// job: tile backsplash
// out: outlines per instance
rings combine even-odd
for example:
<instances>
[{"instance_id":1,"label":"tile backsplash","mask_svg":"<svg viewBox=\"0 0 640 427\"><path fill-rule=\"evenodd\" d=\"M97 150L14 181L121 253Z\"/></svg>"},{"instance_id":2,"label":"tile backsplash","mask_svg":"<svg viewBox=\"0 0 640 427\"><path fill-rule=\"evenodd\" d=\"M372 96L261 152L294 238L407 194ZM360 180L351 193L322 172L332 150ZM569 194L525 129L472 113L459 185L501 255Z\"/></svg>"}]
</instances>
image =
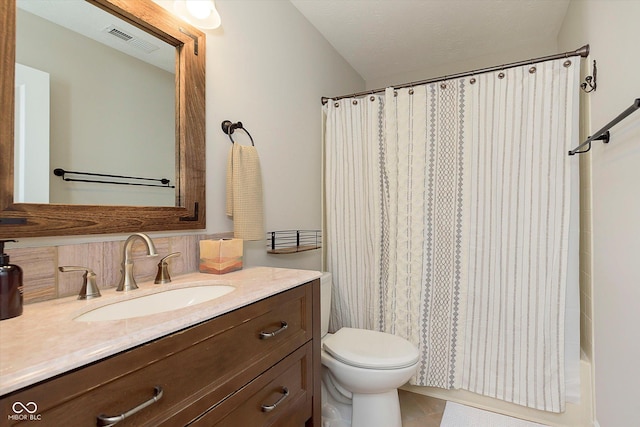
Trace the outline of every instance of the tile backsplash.
<instances>
[{"instance_id":1,"label":"tile backsplash","mask_svg":"<svg viewBox=\"0 0 640 427\"><path fill-rule=\"evenodd\" d=\"M63 273L58 271L58 266L75 266L91 268L95 273L98 286L102 289L116 287L120 277L120 267L123 247L126 237L119 241L113 241L31 248L6 248L5 252L11 257L11 263L19 266L23 269L24 304L70 296L77 294L83 284L82 272L69 272ZM190 235L152 238L159 256L151 257L146 256L146 246L138 239L133 244L134 275L138 283L154 279L160 259L174 252L181 252L180 256L168 259L170 275L175 276L197 271L199 264L199 241L203 239L218 239L232 237L232 232Z\"/></svg>"}]
</instances>

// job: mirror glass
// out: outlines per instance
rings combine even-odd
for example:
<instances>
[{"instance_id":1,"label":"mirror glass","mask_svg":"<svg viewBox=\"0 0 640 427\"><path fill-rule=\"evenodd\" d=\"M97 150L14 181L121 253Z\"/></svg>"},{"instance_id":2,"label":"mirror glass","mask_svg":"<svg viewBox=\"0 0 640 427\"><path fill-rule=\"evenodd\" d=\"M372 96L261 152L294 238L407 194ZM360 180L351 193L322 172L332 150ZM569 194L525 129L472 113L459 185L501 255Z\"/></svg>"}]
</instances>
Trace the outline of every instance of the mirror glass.
<instances>
[{"instance_id":1,"label":"mirror glass","mask_svg":"<svg viewBox=\"0 0 640 427\"><path fill-rule=\"evenodd\" d=\"M156 178L172 173L164 167L148 175L143 171L129 169L144 163L142 158L150 158L154 167L162 163L159 152L160 136L154 133L165 122L173 125L168 168L174 171L175 189L158 188L172 193L173 202L154 206L144 205L138 200L132 205L107 205L107 193L123 193L131 185L93 184L79 203L59 203L19 202L15 196L14 168L35 163L44 156L49 171L65 165L52 166L56 141L50 136L52 150L37 148L35 158L25 146L23 153L16 153L14 133L49 132L55 128L69 129L77 123L69 113L34 129L23 124L28 120L19 119L17 132L14 118L17 108L19 113L31 111L28 95L16 103L15 95L16 43L16 0L0 0L0 26L4 36L0 51L0 118L0 159L0 238L18 238L160 231L197 230L206 228L206 177L205 154L206 119L205 96L206 74L206 35L152 0L84 0L88 3L121 19L173 46L172 53L176 71L168 105L175 110L175 117L160 119L158 115L146 116L142 110L132 111L126 109L126 102L107 104L106 99L144 84L127 85L128 73L117 75L118 79L81 89L90 93L97 102L87 109L98 109L98 117L89 120L95 121L81 142L58 157L66 160L83 157L80 171L94 173L90 166L106 171L107 156L118 160L108 168L108 174L119 175L116 170L125 170L123 175ZM123 136L102 138L114 128L134 128L130 122L116 123L113 116L124 116L144 124L143 128L151 132L138 137L123 148L116 145ZM52 99L34 104L48 106L50 116L65 108L75 111L74 106L53 107ZM40 40L40 55L47 56L50 36L45 33ZM61 96L53 90L59 76L49 72L50 98ZM111 60L84 57L84 62L97 62L101 68L109 69ZM70 82L60 86L62 95L67 96L77 89ZM75 56L82 55L68 44L65 60L71 61L70 51ZM150 194L154 187L138 187L140 196ZM88 200L89 194L98 194L101 205ZM100 142L85 149L88 140ZM31 179L31 173L23 174L25 182ZM150 142L150 146L138 149L143 142ZM28 4L45 0L27 0ZM25 65L42 71L39 66ZM109 91L99 91L105 85ZM127 114L117 114L122 108ZM137 150L142 156L134 157ZM160 89L148 89L152 93ZM84 183L68 182L75 185ZM122 167L126 163L133 166Z\"/></svg>"},{"instance_id":2,"label":"mirror glass","mask_svg":"<svg viewBox=\"0 0 640 427\"><path fill-rule=\"evenodd\" d=\"M179 174L176 159L176 48L142 30L83 0L18 0L16 31L16 70L14 184L14 201L23 203L146 206L176 206L176 178ZM96 175L76 174L71 172L83 172Z\"/></svg>"}]
</instances>

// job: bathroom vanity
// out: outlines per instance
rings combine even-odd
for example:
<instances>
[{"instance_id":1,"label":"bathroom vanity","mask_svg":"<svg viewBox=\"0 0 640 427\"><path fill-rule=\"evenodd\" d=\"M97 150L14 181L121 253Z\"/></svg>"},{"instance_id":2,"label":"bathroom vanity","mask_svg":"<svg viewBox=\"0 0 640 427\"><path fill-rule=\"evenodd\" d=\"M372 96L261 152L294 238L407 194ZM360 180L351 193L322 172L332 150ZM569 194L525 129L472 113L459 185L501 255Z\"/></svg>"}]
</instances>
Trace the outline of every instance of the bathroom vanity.
<instances>
[{"instance_id":1,"label":"bathroom vanity","mask_svg":"<svg viewBox=\"0 0 640 427\"><path fill-rule=\"evenodd\" d=\"M58 304L60 320L49 317L52 334L63 334L60 340L71 344L74 340L66 336L69 328L78 330L77 340L89 340L84 347L79 341L66 354L61 347L48 351L44 342L32 342L32 350L41 353L40 358L24 354L32 362L13 363L4 355L0 356L2 380L1 414L9 414L8 425L17 425L35 416L41 425L108 425L127 414L117 425L128 426L304 426L320 426L320 383L319 276L318 272L259 267L218 276L225 284L236 287L235 291L217 299L191 307L134 319L84 323L72 319L95 306L69 300ZM30 313L36 318L50 314L47 303L28 305L24 315L12 325L1 323L2 350L17 358L17 351L29 351L27 341L11 344L6 338L17 339ZM211 276L195 273L176 281L175 287L184 285ZM82 364L82 352L87 360L107 347L113 354ZM160 334L163 325L172 331L149 341L144 336ZM100 345L99 334L108 334L111 329L113 333ZM33 383L5 393L8 388L14 388L24 381ZM61 373L54 375L56 364L62 364ZM51 365L48 373L42 373L48 359ZM117 342L122 346L134 345L116 352ZM84 305L83 309L71 308L74 303ZM14 337L7 336L13 325ZM181 319L189 325L178 326ZM38 381L39 376L48 377Z\"/></svg>"}]
</instances>

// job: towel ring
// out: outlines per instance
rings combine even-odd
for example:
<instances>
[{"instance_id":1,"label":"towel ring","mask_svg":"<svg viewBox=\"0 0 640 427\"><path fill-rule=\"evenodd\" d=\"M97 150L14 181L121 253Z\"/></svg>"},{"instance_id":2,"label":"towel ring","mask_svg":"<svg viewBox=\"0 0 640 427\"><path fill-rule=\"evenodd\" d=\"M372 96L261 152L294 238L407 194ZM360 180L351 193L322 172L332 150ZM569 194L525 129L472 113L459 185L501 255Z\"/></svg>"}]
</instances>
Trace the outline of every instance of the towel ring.
<instances>
[{"instance_id":1,"label":"towel ring","mask_svg":"<svg viewBox=\"0 0 640 427\"><path fill-rule=\"evenodd\" d=\"M251 141L252 146L255 146L253 139L251 135L243 126L242 122L233 123L228 120L224 120L221 124L222 129L224 133L228 136L232 143L235 143L231 135L233 134L236 129L240 129L247 133Z\"/></svg>"}]
</instances>

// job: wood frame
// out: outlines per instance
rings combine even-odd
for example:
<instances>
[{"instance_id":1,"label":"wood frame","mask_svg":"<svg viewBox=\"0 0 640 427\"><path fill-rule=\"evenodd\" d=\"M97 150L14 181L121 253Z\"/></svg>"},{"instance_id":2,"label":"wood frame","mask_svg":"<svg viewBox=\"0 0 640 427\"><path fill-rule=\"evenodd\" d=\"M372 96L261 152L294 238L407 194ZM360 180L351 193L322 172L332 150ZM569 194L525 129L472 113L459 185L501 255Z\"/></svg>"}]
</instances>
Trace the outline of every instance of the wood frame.
<instances>
[{"instance_id":1,"label":"wood frame","mask_svg":"<svg viewBox=\"0 0 640 427\"><path fill-rule=\"evenodd\" d=\"M14 104L16 5L14 0L0 1L0 25L5 33L0 40L0 115L2 119L0 125L0 238L11 238L140 232L155 231L205 229L205 188L205 54L206 38L204 33L178 18L151 0L86 0L91 3L175 46L177 50L176 80L176 163L179 169L176 178L176 207L107 206L13 203L14 181Z\"/></svg>"}]
</instances>

